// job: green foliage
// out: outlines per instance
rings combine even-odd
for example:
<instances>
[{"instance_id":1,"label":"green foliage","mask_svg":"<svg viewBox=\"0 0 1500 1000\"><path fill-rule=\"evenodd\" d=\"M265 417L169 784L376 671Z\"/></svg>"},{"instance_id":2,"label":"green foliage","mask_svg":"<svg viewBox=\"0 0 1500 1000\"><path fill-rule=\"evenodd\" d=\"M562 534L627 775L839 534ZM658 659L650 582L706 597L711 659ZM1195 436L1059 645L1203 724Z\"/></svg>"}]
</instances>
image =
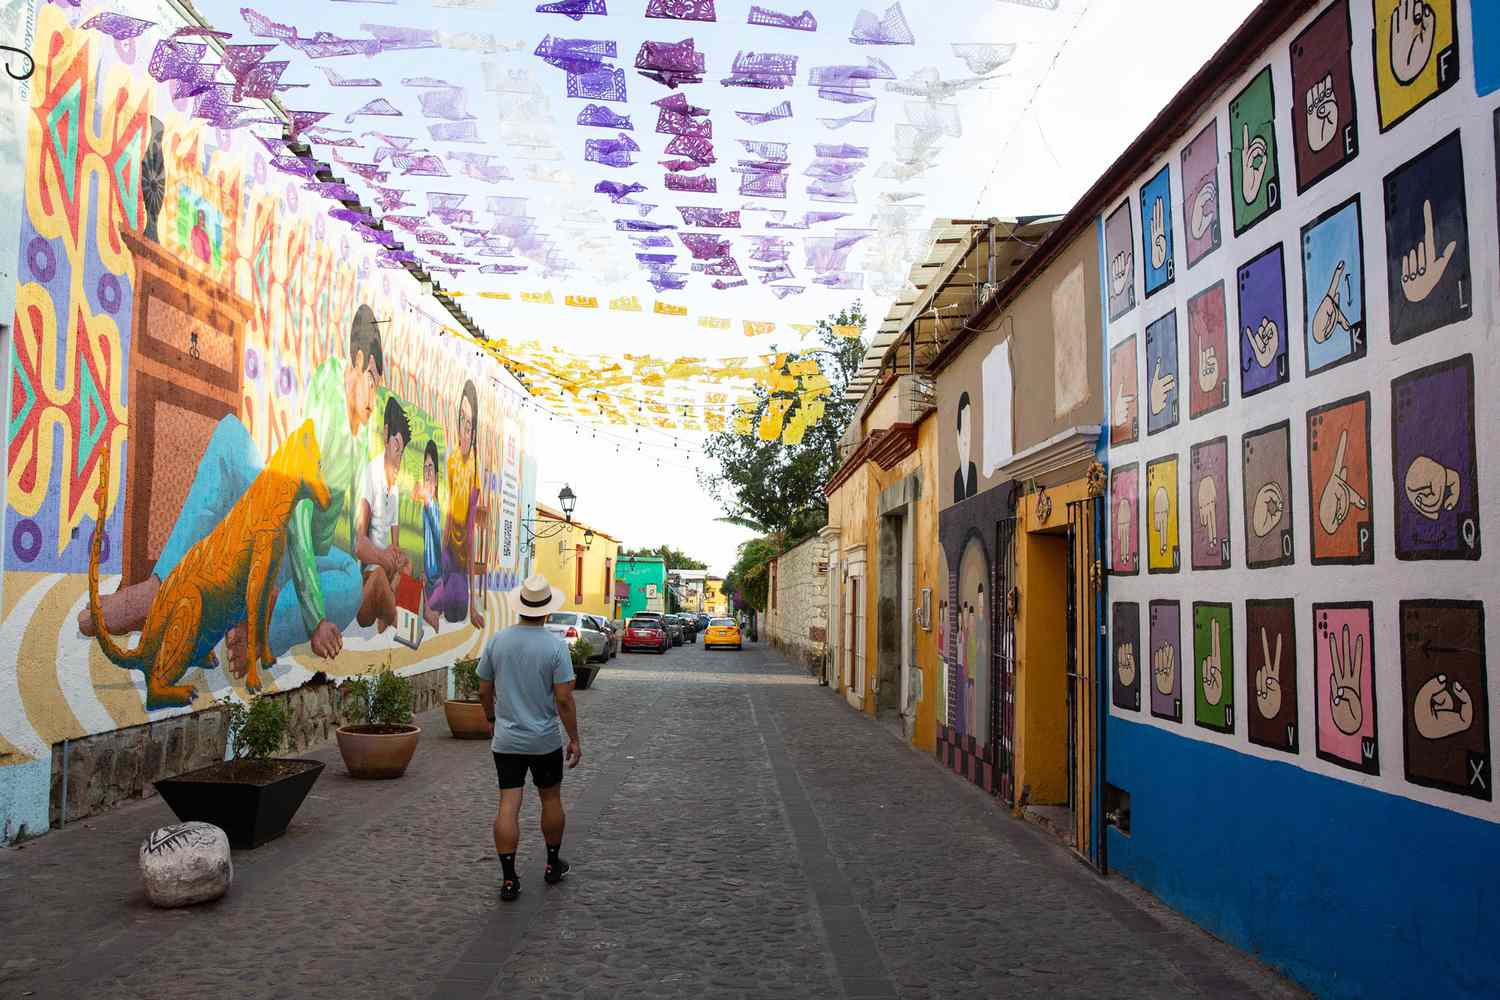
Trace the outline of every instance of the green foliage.
<instances>
[{"instance_id":1,"label":"green foliage","mask_svg":"<svg viewBox=\"0 0 1500 1000\"><path fill-rule=\"evenodd\" d=\"M768 563L783 551L774 539L762 537L748 540L739 546L737 561L725 580L725 591L733 597L737 595L754 608L766 610L769 580Z\"/></svg>"},{"instance_id":2,"label":"green foliage","mask_svg":"<svg viewBox=\"0 0 1500 1000\"><path fill-rule=\"evenodd\" d=\"M834 325L865 325L860 302L819 323L818 334L823 348L788 354L787 363L814 357L831 386L822 419L809 428L800 444L788 445L779 440L767 442L755 435L743 436L728 430L709 436L704 451L718 468L698 471L700 485L730 515L724 519L771 537L783 549L815 532L826 520L827 507L823 487L838 468L840 439L853 416L856 404L842 398L865 353L864 340L843 338L833 332ZM773 393L761 385L755 391L756 421L775 397L787 398L802 406L798 393Z\"/></svg>"},{"instance_id":3,"label":"green foliage","mask_svg":"<svg viewBox=\"0 0 1500 1000\"><path fill-rule=\"evenodd\" d=\"M669 545L663 544L653 548L635 548L621 550L619 558L636 557L661 558L665 560L667 570L707 570L707 564L691 557Z\"/></svg>"},{"instance_id":4,"label":"green foliage","mask_svg":"<svg viewBox=\"0 0 1500 1000\"><path fill-rule=\"evenodd\" d=\"M575 669L587 665L591 655L591 648L581 636L576 642L569 646L569 651L572 664Z\"/></svg>"},{"instance_id":5,"label":"green foliage","mask_svg":"<svg viewBox=\"0 0 1500 1000\"><path fill-rule=\"evenodd\" d=\"M480 679L477 673L477 668L479 661L477 657L455 660L452 666L452 671L456 699L463 701L477 701L479 696Z\"/></svg>"},{"instance_id":6,"label":"green foliage","mask_svg":"<svg viewBox=\"0 0 1500 1000\"><path fill-rule=\"evenodd\" d=\"M236 759L266 759L278 752L284 744L289 721L287 709L281 702L267 697L257 697L248 706L228 698L221 699L219 703L228 709L228 737Z\"/></svg>"},{"instance_id":7,"label":"green foliage","mask_svg":"<svg viewBox=\"0 0 1500 1000\"><path fill-rule=\"evenodd\" d=\"M372 677L365 676L349 681L344 685L345 695L342 707L346 719L350 725L402 725L411 722L414 694L410 680L396 674L387 666Z\"/></svg>"}]
</instances>

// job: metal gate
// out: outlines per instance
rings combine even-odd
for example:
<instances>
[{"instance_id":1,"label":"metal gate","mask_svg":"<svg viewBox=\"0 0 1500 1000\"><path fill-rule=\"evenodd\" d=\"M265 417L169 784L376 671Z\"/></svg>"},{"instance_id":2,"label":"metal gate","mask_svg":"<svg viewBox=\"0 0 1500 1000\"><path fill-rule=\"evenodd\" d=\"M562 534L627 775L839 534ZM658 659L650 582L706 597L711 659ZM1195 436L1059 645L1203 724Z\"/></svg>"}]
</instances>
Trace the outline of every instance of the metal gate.
<instances>
[{"instance_id":1,"label":"metal gate","mask_svg":"<svg viewBox=\"0 0 1500 1000\"><path fill-rule=\"evenodd\" d=\"M1015 616L1011 594L1016 585L1015 544L1016 516L997 521L991 594L994 626L991 645L992 661L990 712L991 759L995 761L995 779L993 791L1007 805L1014 806L1015 706L1016 659Z\"/></svg>"},{"instance_id":2,"label":"metal gate","mask_svg":"<svg viewBox=\"0 0 1500 1000\"><path fill-rule=\"evenodd\" d=\"M1102 869L1104 861L1099 847L1102 818L1102 722L1100 715L1099 650L1102 632L1102 496L1068 503L1069 542L1069 585L1067 605L1068 646L1067 651L1068 698L1069 804L1074 818L1076 850Z\"/></svg>"}]
</instances>

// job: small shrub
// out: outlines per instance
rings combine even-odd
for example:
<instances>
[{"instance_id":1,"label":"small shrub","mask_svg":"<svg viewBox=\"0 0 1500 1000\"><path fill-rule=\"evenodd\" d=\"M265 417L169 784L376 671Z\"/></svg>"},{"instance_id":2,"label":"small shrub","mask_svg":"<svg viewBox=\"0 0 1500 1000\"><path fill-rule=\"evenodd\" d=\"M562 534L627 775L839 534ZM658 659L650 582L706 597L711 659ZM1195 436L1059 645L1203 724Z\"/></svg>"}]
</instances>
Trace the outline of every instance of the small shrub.
<instances>
[{"instance_id":1,"label":"small shrub","mask_svg":"<svg viewBox=\"0 0 1500 1000\"><path fill-rule=\"evenodd\" d=\"M587 665L592 654L591 648L581 636L576 642L569 647L572 664L576 668Z\"/></svg>"},{"instance_id":2,"label":"small shrub","mask_svg":"<svg viewBox=\"0 0 1500 1000\"><path fill-rule=\"evenodd\" d=\"M289 721L287 709L281 702L265 697L256 697L249 706L227 698L220 701L228 710L228 735L236 759L267 759L277 753L284 744Z\"/></svg>"},{"instance_id":3,"label":"small shrub","mask_svg":"<svg viewBox=\"0 0 1500 1000\"><path fill-rule=\"evenodd\" d=\"M480 679L477 673L477 669L479 661L477 657L456 660L452 666L455 694L456 700L467 701L477 701L479 696Z\"/></svg>"},{"instance_id":4,"label":"small shrub","mask_svg":"<svg viewBox=\"0 0 1500 1000\"><path fill-rule=\"evenodd\" d=\"M403 725L411 722L414 694L411 683L408 679L397 675L386 666L373 677L365 676L346 682L342 709L348 725Z\"/></svg>"}]
</instances>

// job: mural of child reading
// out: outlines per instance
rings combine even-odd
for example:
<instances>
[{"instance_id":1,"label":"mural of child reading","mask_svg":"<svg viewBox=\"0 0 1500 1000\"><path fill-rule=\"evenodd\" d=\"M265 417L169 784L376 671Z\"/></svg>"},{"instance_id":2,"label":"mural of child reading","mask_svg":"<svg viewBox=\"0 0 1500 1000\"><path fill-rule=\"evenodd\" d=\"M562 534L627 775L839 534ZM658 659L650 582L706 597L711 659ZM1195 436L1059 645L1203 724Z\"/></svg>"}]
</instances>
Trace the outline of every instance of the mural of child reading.
<instances>
[{"instance_id":1,"label":"mural of child reading","mask_svg":"<svg viewBox=\"0 0 1500 1000\"><path fill-rule=\"evenodd\" d=\"M384 451L366 465L359 476L358 498L355 516L355 553L360 560L364 578L363 597L356 619L364 628L374 623L382 634L394 624L396 616L396 585L400 577L412 571L411 561L399 545L400 498L398 484L402 460L411 432L406 412L394 395L386 400L383 427Z\"/></svg>"}]
</instances>

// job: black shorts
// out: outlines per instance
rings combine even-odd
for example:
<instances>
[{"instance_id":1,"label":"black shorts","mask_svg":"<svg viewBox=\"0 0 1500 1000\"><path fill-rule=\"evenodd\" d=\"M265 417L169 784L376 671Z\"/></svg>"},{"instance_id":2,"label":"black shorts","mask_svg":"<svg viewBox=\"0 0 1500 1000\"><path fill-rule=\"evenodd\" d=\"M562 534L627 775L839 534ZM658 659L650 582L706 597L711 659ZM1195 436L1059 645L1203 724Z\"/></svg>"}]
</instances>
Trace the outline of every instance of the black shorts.
<instances>
[{"instance_id":1,"label":"black shorts","mask_svg":"<svg viewBox=\"0 0 1500 1000\"><path fill-rule=\"evenodd\" d=\"M564 766L563 748L559 748L550 753L535 755L492 752L498 777L499 789L523 788L528 770L530 770L535 788L542 789L554 787L562 781Z\"/></svg>"}]
</instances>

